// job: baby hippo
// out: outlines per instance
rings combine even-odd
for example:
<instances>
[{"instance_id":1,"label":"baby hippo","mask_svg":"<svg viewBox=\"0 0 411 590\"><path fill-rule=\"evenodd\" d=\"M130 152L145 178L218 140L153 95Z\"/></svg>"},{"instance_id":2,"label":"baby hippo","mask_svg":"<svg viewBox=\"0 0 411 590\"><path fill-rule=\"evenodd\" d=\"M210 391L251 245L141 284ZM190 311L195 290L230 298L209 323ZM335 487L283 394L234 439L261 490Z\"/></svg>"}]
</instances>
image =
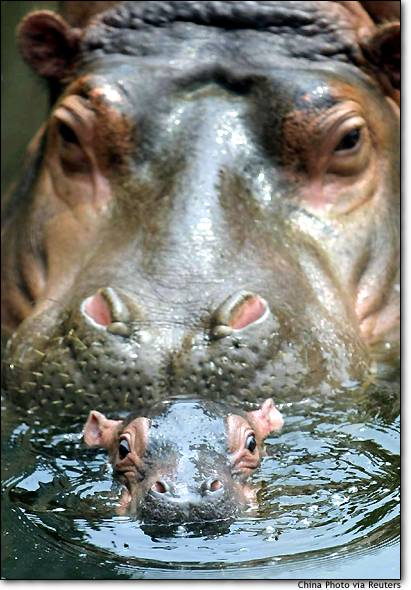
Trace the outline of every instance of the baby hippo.
<instances>
[{"instance_id":1,"label":"baby hippo","mask_svg":"<svg viewBox=\"0 0 411 590\"><path fill-rule=\"evenodd\" d=\"M121 500L120 514L135 513L146 523L181 524L228 519L237 513L250 497L251 490L246 486L246 480L259 465L263 441L271 432L280 430L283 424L282 416L271 399L267 399L259 409L242 414L229 412L226 406L215 402L176 399L154 405L147 417L136 417L126 420L112 420L97 411L91 411L84 428L84 441L89 446L107 448L114 470L126 487Z\"/></svg>"}]
</instances>

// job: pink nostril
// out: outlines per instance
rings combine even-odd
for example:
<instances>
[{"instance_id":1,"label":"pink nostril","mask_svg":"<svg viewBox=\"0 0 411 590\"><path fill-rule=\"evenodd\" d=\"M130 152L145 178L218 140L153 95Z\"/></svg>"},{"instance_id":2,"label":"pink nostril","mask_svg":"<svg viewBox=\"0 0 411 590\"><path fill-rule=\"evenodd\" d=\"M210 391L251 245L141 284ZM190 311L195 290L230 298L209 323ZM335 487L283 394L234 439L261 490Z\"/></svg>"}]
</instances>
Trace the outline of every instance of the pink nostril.
<instances>
[{"instance_id":1,"label":"pink nostril","mask_svg":"<svg viewBox=\"0 0 411 590\"><path fill-rule=\"evenodd\" d=\"M235 309L230 321L230 327L237 330L241 329L257 321L266 313L267 305L265 301L258 296L254 296L248 298Z\"/></svg>"},{"instance_id":2,"label":"pink nostril","mask_svg":"<svg viewBox=\"0 0 411 590\"><path fill-rule=\"evenodd\" d=\"M209 485L209 490L213 492L218 490L222 488L223 486L222 482L219 480L213 480Z\"/></svg>"},{"instance_id":3,"label":"pink nostril","mask_svg":"<svg viewBox=\"0 0 411 590\"><path fill-rule=\"evenodd\" d=\"M109 326L113 321L110 307L106 300L101 293L98 292L92 296L88 298L84 301L83 310L94 322L102 326Z\"/></svg>"},{"instance_id":4,"label":"pink nostril","mask_svg":"<svg viewBox=\"0 0 411 590\"><path fill-rule=\"evenodd\" d=\"M168 491L168 485L160 481L156 481L152 486L152 490L158 493L164 494L165 493Z\"/></svg>"},{"instance_id":5,"label":"pink nostril","mask_svg":"<svg viewBox=\"0 0 411 590\"><path fill-rule=\"evenodd\" d=\"M206 494L212 492L216 492L224 487L223 482L217 479L213 480L211 480L211 478L202 483L201 488L200 486L200 491L202 494Z\"/></svg>"}]
</instances>

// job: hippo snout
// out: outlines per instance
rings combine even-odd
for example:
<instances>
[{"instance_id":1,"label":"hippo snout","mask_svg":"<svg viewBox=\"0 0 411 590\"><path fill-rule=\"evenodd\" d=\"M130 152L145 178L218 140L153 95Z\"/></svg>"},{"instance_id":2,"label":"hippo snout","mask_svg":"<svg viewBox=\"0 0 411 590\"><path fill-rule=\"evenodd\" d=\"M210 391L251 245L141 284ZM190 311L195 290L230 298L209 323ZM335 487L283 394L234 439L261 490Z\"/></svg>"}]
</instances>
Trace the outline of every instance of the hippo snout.
<instances>
[{"instance_id":1,"label":"hippo snout","mask_svg":"<svg viewBox=\"0 0 411 590\"><path fill-rule=\"evenodd\" d=\"M155 482L151 487L149 494L159 498L165 499L169 497L178 497L182 494L178 492L178 488L175 484L168 482L164 479ZM222 493L224 489L224 484L221 480L210 477L202 482L194 492L197 493L201 496L206 496L211 494L215 497L218 492Z\"/></svg>"},{"instance_id":2,"label":"hippo snout","mask_svg":"<svg viewBox=\"0 0 411 590\"><path fill-rule=\"evenodd\" d=\"M143 498L141 503L140 514L143 521L147 523L190 523L219 520L233 517L243 503L239 498L232 486L226 485L219 479L208 478L200 484L191 486L178 486L170 482L163 480L156 481Z\"/></svg>"}]
</instances>

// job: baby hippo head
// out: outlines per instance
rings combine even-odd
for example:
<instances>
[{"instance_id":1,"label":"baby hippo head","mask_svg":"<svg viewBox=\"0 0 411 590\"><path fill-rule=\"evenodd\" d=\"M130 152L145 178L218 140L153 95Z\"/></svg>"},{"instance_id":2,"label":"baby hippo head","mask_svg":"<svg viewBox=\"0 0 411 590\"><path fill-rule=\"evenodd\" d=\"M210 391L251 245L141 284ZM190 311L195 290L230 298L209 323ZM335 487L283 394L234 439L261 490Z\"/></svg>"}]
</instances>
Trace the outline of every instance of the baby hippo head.
<instances>
[{"instance_id":1,"label":"baby hippo head","mask_svg":"<svg viewBox=\"0 0 411 590\"><path fill-rule=\"evenodd\" d=\"M87 446L107 448L115 473L120 477L126 488L122 497L120 513L135 513L146 523L170 524L213 521L231 518L250 498L250 490L245 483L247 479L259 465L264 440L271 432L281 430L283 418L271 399L267 399L259 409L241 414L229 413L225 406L213 402L178 400L158 403L146 417L134 417L128 420L113 420L96 411L91 411L84 428L84 440Z\"/></svg>"}]
</instances>

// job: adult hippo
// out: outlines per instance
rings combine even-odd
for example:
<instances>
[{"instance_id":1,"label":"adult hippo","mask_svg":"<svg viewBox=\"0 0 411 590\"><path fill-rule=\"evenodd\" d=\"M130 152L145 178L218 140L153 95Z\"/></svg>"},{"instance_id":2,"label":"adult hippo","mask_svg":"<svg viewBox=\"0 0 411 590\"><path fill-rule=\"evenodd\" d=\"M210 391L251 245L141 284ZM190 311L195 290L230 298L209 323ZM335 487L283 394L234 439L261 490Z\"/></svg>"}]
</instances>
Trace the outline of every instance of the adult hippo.
<instances>
[{"instance_id":1,"label":"adult hippo","mask_svg":"<svg viewBox=\"0 0 411 590\"><path fill-rule=\"evenodd\" d=\"M6 392L19 404L60 410L150 405L153 401L184 394L196 398L233 398L238 401L284 397L296 387L305 395L314 389L326 392L365 379L370 369L373 350L393 346L398 339L399 307L398 279L399 257L399 22L374 23L358 2L159 2L119 2L81 27L73 27L51 11L29 13L17 32L23 56L49 84L52 105L49 118L31 144L21 181L6 201L3 217L2 323L9 338L3 375Z\"/></svg>"}]
</instances>

